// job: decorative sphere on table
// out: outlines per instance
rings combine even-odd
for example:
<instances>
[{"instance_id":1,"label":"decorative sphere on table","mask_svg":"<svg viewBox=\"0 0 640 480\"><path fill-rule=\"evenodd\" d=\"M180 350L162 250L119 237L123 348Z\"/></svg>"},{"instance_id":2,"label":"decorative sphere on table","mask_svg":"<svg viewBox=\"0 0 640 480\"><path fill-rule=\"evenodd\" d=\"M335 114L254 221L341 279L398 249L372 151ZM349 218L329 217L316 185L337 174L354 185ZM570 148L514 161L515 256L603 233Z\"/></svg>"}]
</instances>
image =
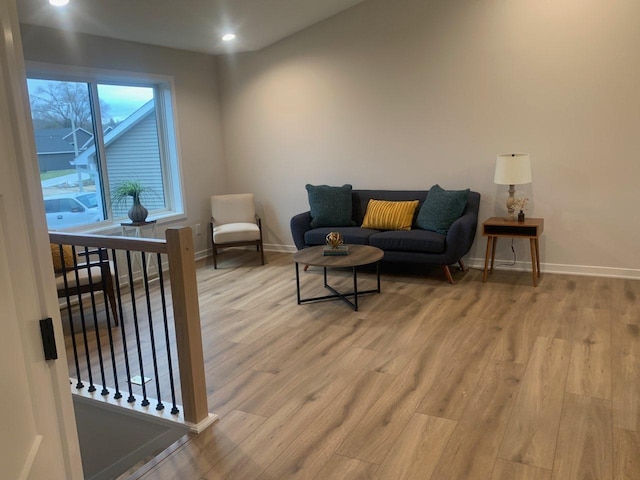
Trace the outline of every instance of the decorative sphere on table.
<instances>
[{"instance_id":1,"label":"decorative sphere on table","mask_svg":"<svg viewBox=\"0 0 640 480\"><path fill-rule=\"evenodd\" d=\"M344 241L342 234L338 232L331 232L327 234L326 239L326 244L331 247L331 248L336 249L345 242Z\"/></svg>"}]
</instances>

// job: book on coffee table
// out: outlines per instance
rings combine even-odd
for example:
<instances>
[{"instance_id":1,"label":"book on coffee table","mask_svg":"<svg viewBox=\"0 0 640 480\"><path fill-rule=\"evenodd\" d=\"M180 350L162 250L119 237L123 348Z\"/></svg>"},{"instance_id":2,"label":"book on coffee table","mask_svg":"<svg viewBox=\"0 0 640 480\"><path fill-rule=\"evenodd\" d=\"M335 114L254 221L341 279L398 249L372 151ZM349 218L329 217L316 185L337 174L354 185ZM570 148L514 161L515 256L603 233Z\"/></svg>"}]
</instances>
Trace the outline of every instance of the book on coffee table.
<instances>
[{"instance_id":1,"label":"book on coffee table","mask_svg":"<svg viewBox=\"0 0 640 480\"><path fill-rule=\"evenodd\" d=\"M336 248L333 248L329 246L325 246L323 250L323 255L325 256L338 255L347 255L349 254L348 247L347 245L342 245Z\"/></svg>"}]
</instances>

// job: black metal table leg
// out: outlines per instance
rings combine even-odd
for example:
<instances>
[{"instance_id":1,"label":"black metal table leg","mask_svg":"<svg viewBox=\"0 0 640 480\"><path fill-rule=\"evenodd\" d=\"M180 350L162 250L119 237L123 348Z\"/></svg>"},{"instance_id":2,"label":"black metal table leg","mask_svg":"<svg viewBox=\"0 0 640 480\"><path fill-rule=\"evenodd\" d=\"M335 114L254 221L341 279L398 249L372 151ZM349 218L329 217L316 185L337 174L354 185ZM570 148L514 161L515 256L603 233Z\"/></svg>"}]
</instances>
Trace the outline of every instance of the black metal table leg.
<instances>
[{"instance_id":1,"label":"black metal table leg","mask_svg":"<svg viewBox=\"0 0 640 480\"><path fill-rule=\"evenodd\" d=\"M297 304L300 305L301 303L300 286L299 269L299 265L296 261L295 263L296 277L296 282L297 300Z\"/></svg>"},{"instance_id":2,"label":"black metal table leg","mask_svg":"<svg viewBox=\"0 0 640 480\"><path fill-rule=\"evenodd\" d=\"M354 311L358 311L358 297L362 295L381 292L381 285L379 263L376 263L376 277L377 284L375 289L366 290L362 291L358 291L357 267L351 267L353 270L353 292L343 293L338 291L328 283L327 267L323 267L323 279L324 287L329 290L332 294L310 298L301 298L300 283L299 264L295 261L296 277L296 292L298 305L302 304L328 300L335 299L340 299L352 307ZM353 296L353 302L348 298Z\"/></svg>"}]
</instances>

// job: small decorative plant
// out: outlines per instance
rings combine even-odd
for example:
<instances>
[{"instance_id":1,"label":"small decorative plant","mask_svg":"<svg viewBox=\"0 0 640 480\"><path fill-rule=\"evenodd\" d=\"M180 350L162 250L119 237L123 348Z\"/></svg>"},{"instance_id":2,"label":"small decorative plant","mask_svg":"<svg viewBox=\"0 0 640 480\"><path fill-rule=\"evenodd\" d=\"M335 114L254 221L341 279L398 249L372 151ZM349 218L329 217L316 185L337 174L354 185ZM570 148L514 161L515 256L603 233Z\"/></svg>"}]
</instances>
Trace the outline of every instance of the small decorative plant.
<instances>
[{"instance_id":1,"label":"small decorative plant","mask_svg":"<svg viewBox=\"0 0 640 480\"><path fill-rule=\"evenodd\" d=\"M118 204L118 205L124 203L128 197L132 197L133 203L140 203L140 198L143 193L147 191L147 190L139 181L135 180L127 180L120 183L114 191L112 197L113 203Z\"/></svg>"},{"instance_id":2,"label":"small decorative plant","mask_svg":"<svg viewBox=\"0 0 640 480\"><path fill-rule=\"evenodd\" d=\"M112 194L112 201L114 205L120 205L126 202L127 197L132 197L133 204L128 213L129 218L134 222L144 222L148 214L148 210L140 203L141 196L143 193L150 192L150 189L146 187L140 182L136 180L127 180L119 184Z\"/></svg>"}]
</instances>

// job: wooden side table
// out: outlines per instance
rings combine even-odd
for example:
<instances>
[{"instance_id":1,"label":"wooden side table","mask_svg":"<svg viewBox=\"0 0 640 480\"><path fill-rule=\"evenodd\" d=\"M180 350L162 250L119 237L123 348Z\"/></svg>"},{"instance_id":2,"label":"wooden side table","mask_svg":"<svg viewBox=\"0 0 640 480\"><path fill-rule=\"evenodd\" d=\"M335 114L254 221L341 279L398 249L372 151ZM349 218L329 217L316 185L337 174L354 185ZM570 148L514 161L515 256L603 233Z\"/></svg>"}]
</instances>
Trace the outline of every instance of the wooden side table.
<instances>
[{"instance_id":1,"label":"wooden side table","mask_svg":"<svg viewBox=\"0 0 640 480\"><path fill-rule=\"evenodd\" d=\"M491 217L483 223L483 230L482 234L487 237L487 243L483 278L483 282L486 282L489 271L493 272L494 266L496 245L498 237L523 238L528 238L530 241L533 283L534 287L537 287L537 282L540 275L539 238L543 232L544 222L544 218L525 218L525 222L519 222L516 220L510 220L499 217Z\"/></svg>"}]
</instances>

